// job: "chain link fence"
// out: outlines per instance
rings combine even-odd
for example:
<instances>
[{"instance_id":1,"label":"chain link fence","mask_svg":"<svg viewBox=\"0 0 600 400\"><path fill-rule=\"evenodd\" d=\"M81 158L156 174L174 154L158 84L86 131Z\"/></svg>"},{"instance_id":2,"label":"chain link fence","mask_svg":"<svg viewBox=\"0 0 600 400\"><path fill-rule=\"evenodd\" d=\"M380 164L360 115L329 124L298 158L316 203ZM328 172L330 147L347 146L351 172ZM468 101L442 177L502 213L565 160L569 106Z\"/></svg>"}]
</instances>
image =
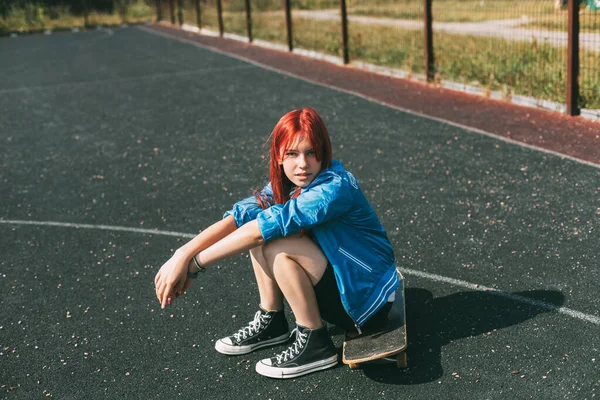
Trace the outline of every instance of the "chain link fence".
<instances>
[{"instance_id":1,"label":"chain link fence","mask_svg":"<svg viewBox=\"0 0 600 400\"><path fill-rule=\"evenodd\" d=\"M582 108L600 109L600 0L588 0L587 5L580 13L580 22L581 26L580 41L580 67L579 84L580 90L579 97L579 101Z\"/></svg>"}]
</instances>

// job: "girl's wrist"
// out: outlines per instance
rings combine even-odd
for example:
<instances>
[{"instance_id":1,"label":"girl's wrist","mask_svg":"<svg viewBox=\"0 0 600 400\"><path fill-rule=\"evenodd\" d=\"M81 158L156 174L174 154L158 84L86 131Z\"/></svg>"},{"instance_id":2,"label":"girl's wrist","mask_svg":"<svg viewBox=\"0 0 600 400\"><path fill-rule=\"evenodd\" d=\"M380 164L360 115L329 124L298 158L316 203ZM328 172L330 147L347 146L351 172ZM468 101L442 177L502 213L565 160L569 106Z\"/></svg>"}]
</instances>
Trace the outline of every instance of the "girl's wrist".
<instances>
[{"instance_id":1,"label":"girl's wrist","mask_svg":"<svg viewBox=\"0 0 600 400\"><path fill-rule=\"evenodd\" d=\"M192 256L188 266L188 276L193 277L191 278L196 278L199 272L203 272L205 271L205 267L199 262L198 258L199 254Z\"/></svg>"},{"instance_id":2,"label":"girl's wrist","mask_svg":"<svg viewBox=\"0 0 600 400\"><path fill-rule=\"evenodd\" d=\"M184 258L191 258L189 257L193 255L188 251L184 248L186 247L181 247L175 251L174 256Z\"/></svg>"}]
</instances>

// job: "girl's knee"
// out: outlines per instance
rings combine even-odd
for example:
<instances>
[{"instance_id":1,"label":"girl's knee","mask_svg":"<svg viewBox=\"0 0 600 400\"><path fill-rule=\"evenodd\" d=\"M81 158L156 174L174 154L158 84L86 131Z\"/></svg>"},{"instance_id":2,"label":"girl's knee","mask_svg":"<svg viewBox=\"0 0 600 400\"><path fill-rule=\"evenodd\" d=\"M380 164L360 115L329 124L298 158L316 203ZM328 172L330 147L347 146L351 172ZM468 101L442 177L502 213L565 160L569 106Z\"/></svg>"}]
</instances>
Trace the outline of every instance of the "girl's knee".
<instances>
[{"instance_id":1,"label":"girl's knee","mask_svg":"<svg viewBox=\"0 0 600 400\"><path fill-rule=\"evenodd\" d=\"M260 245L249 250L250 253L254 258L259 259L264 257L263 253L265 245Z\"/></svg>"},{"instance_id":2,"label":"girl's knee","mask_svg":"<svg viewBox=\"0 0 600 400\"><path fill-rule=\"evenodd\" d=\"M274 262L279 258L284 257L288 257L288 255L285 251L284 246L286 240L285 238L281 238L268 243L262 246L262 254L269 265L273 265Z\"/></svg>"},{"instance_id":3,"label":"girl's knee","mask_svg":"<svg viewBox=\"0 0 600 400\"><path fill-rule=\"evenodd\" d=\"M285 238L281 238L260 246L258 246L250 250L251 255L256 259L260 261L264 260L268 265L272 265L274 261L278 258L282 256L289 256L284 250L284 246L282 246L286 240Z\"/></svg>"}]
</instances>

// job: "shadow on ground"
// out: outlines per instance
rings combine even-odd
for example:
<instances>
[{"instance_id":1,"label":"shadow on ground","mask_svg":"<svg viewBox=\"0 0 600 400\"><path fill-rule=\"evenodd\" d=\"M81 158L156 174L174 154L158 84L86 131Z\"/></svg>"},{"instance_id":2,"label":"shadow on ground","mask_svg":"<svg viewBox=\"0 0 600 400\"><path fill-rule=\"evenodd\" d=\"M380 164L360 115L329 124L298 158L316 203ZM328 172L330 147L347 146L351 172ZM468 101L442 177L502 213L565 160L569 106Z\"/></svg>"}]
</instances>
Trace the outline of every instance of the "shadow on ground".
<instances>
[{"instance_id":1,"label":"shadow on ground","mask_svg":"<svg viewBox=\"0 0 600 400\"><path fill-rule=\"evenodd\" d=\"M441 365L441 348L452 341L487 333L521 323L540 314L551 312L550 308L539 307L501 296L492 292L462 292L434 299L432 293L425 289L409 288L405 291L406 299L408 347L407 351L409 368L405 369L397 369L394 364L379 364L366 365L362 367L366 376L378 382L401 385L418 384L429 382L439 378L444 374ZM559 291L533 291L515 292L509 294L544 302L560 308L565 298Z\"/></svg>"}]
</instances>

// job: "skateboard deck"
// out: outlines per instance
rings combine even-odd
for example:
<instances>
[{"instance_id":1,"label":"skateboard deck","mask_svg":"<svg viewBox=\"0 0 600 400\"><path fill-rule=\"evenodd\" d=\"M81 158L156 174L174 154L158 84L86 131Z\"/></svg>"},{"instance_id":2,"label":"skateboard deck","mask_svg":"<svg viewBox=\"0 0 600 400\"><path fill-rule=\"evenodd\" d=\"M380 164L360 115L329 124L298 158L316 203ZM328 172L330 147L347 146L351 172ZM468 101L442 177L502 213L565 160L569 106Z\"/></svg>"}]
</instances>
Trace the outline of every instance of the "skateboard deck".
<instances>
[{"instance_id":1,"label":"skateboard deck","mask_svg":"<svg viewBox=\"0 0 600 400\"><path fill-rule=\"evenodd\" d=\"M407 346L405 312L404 283L403 277L398 270L400 281L400 285L396 291L394 304L390 311L386 322L376 330L372 331L366 330L359 335L355 334L346 334L343 349L342 361L352 369L358 368L362 363L378 361L385 362L395 362L398 368L407 368L407 359L405 351Z\"/></svg>"}]
</instances>

